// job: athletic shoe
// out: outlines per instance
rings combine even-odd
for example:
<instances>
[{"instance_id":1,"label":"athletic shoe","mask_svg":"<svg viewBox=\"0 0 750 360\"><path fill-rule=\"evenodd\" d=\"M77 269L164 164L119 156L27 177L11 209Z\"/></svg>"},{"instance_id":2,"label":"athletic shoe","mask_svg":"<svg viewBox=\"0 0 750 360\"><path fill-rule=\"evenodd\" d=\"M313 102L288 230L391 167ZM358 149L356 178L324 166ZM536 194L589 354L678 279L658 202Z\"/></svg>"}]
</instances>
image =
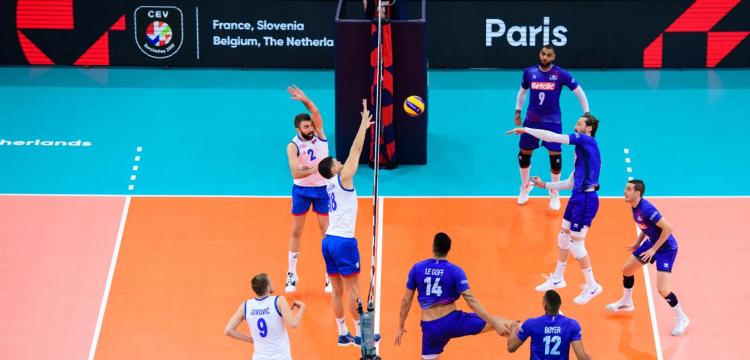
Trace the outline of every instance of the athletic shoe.
<instances>
[{"instance_id":1,"label":"athletic shoe","mask_svg":"<svg viewBox=\"0 0 750 360\"><path fill-rule=\"evenodd\" d=\"M579 296L574 299L574 303L579 305L583 305L589 302L593 298L598 295L603 291L603 287L597 283L595 288L591 289L583 285L581 287L583 290Z\"/></svg>"},{"instance_id":2,"label":"athletic shoe","mask_svg":"<svg viewBox=\"0 0 750 360\"><path fill-rule=\"evenodd\" d=\"M564 279L565 278L555 279L550 275L543 275L547 280L543 283L534 288L535 290L541 292L545 292L549 290L564 288L568 285L566 283Z\"/></svg>"},{"instance_id":3,"label":"athletic shoe","mask_svg":"<svg viewBox=\"0 0 750 360\"><path fill-rule=\"evenodd\" d=\"M362 341L362 337L360 336L354 336L354 341L356 346L361 347ZM376 334L375 333L374 338L375 343L379 342L379 341L381 338L380 334Z\"/></svg>"},{"instance_id":4,"label":"athletic shoe","mask_svg":"<svg viewBox=\"0 0 750 360\"><path fill-rule=\"evenodd\" d=\"M678 316L676 324L671 333L672 336L679 336L685 333L686 330L690 322L689 318L685 317L687 316L682 317Z\"/></svg>"},{"instance_id":5,"label":"athletic shoe","mask_svg":"<svg viewBox=\"0 0 750 360\"><path fill-rule=\"evenodd\" d=\"M346 334L348 335L339 335L338 338L338 343L337 345L341 347L345 346L354 345L355 343L355 339L351 334L351 333Z\"/></svg>"},{"instance_id":6,"label":"athletic shoe","mask_svg":"<svg viewBox=\"0 0 750 360\"><path fill-rule=\"evenodd\" d=\"M606 309L611 312L619 312L621 311L630 312L634 311L634 304L631 302L626 302L622 299L619 300L613 303L606 305Z\"/></svg>"},{"instance_id":7,"label":"athletic shoe","mask_svg":"<svg viewBox=\"0 0 750 360\"><path fill-rule=\"evenodd\" d=\"M520 205L523 205L528 202L529 198L529 195L534 186L530 181L526 186L522 186L520 189L520 192L517 199L517 203Z\"/></svg>"},{"instance_id":8,"label":"athletic shoe","mask_svg":"<svg viewBox=\"0 0 750 360\"><path fill-rule=\"evenodd\" d=\"M559 192L555 191L550 193L549 208L554 211L559 211L561 206L560 201Z\"/></svg>"},{"instance_id":9,"label":"athletic shoe","mask_svg":"<svg viewBox=\"0 0 750 360\"><path fill-rule=\"evenodd\" d=\"M292 293L296 291L297 274L289 272L287 274L287 279L285 285L285 292L288 293Z\"/></svg>"},{"instance_id":10,"label":"athletic shoe","mask_svg":"<svg viewBox=\"0 0 750 360\"><path fill-rule=\"evenodd\" d=\"M330 278L326 275L326 280L324 288L324 292L330 294L332 293L332 286Z\"/></svg>"}]
</instances>

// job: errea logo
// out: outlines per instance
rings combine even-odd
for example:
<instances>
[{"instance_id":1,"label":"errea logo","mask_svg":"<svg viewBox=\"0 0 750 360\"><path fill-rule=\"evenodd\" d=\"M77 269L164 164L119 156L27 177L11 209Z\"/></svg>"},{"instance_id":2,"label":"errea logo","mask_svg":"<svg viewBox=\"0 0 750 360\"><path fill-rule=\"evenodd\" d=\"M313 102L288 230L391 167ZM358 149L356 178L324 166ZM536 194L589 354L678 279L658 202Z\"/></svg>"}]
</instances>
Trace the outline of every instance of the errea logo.
<instances>
[{"instance_id":1,"label":"errea logo","mask_svg":"<svg viewBox=\"0 0 750 360\"><path fill-rule=\"evenodd\" d=\"M567 43L567 27L560 25L550 29L550 17L543 17L543 24L539 26L527 26L529 25L507 27L505 22L500 19L486 19L485 38L485 45L492 48L494 39L505 36L508 45L515 47L538 46L537 41L538 37L541 36L539 45L543 45L552 44L556 46L565 46Z\"/></svg>"}]
</instances>

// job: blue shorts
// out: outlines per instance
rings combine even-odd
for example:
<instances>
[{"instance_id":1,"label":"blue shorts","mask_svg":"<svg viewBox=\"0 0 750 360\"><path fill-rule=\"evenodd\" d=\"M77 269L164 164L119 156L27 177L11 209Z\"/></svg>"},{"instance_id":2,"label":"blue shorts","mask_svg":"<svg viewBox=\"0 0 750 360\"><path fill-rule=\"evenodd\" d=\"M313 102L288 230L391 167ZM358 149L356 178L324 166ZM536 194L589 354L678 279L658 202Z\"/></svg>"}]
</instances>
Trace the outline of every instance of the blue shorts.
<instances>
[{"instance_id":1,"label":"blue shorts","mask_svg":"<svg viewBox=\"0 0 750 360\"><path fill-rule=\"evenodd\" d=\"M296 185L294 185L292 191L292 215L303 215L309 210L311 203L313 207L313 211L321 215L327 215L329 211L329 205L330 199L326 191L326 186L314 187L307 187Z\"/></svg>"},{"instance_id":2,"label":"blue shorts","mask_svg":"<svg viewBox=\"0 0 750 360\"><path fill-rule=\"evenodd\" d=\"M326 274L333 275L339 274L345 276L356 274L360 272L360 257L356 239L336 236L327 234L323 239L322 244L322 251L326 266Z\"/></svg>"},{"instance_id":3,"label":"blue shorts","mask_svg":"<svg viewBox=\"0 0 750 360\"><path fill-rule=\"evenodd\" d=\"M678 249L673 249L663 245L660 249L659 248L649 262L654 263L658 271L667 272L671 273L677 254ZM646 263L639 256L653 247L653 243L647 238L633 253L637 260L644 264Z\"/></svg>"},{"instance_id":4,"label":"blue shorts","mask_svg":"<svg viewBox=\"0 0 750 360\"><path fill-rule=\"evenodd\" d=\"M598 212L599 204L599 199L596 191L587 192L575 191L571 195L562 218L570 222L570 231L580 232L584 226L590 227L594 218Z\"/></svg>"},{"instance_id":5,"label":"blue shorts","mask_svg":"<svg viewBox=\"0 0 750 360\"><path fill-rule=\"evenodd\" d=\"M560 143L553 143L540 140L528 134L525 133L520 135L519 145L520 149L527 150L533 150L539 148L539 143L541 141L542 145L550 151L557 152L561 152L562 148ZM560 134L562 133L562 124L558 122L557 123L551 122L532 121L526 120L523 124L524 127L547 130Z\"/></svg>"},{"instance_id":6,"label":"blue shorts","mask_svg":"<svg viewBox=\"0 0 750 360\"><path fill-rule=\"evenodd\" d=\"M441 354L450 339L470 335L475 335L481 332L487 323L477 315L473 313L467 313L460 310L455 310L441 318L430 321L421 321L422 333L422 355L434 355Z\"/></svg>"}]
</instances>

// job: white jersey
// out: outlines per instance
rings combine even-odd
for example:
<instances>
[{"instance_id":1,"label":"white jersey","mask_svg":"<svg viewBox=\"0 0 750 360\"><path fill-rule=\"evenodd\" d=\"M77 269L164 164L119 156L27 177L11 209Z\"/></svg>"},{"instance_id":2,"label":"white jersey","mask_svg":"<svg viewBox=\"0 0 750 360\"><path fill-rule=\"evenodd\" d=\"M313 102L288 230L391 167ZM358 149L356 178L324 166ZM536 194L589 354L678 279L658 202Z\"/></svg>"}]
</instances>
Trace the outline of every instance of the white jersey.
<instances>
[{"instance_id":1,"label":"white jersey","mask_svg":"<svg viewBox=\"0 0 750 360\"><path fill-rule=\"evenodd\" d=\"M329 156L328 146L328 142L315 136L310 140L305 140L298 135L290 141L297 147L297 158L298 156L300 166L312 167L317 165L320 160ZM309 187L314 187L325 186L325 179L318 173L316 172L303 178L294 178L294 185Z\"/></svg>"},{"instance_id":2,"label":"white jersey","mask_svg":"<svg viewBox=\"0 0 750 360\"><path fill-rule=\"evenodd\" d=\"M331 235L349 238L354 238L358 207L357 194L353 185L351 189L345 189L341 183L340 175L337 175L328 180L326 189L330 199L329 208L329 223L326 234Z\"/></svg>"},{"instance_id":3,"label":"white jersey","mask_svg":"<svg viewBox=\"0 0 750 360\"><path fill-rule=\"evenodd\" d=\"M290 342L283 319L277 307L278 296L268 296L261 299L256 298L245 301L245 319L250 329L254 344L253 360L291 360Z\"/></svg>"}]
</instances>

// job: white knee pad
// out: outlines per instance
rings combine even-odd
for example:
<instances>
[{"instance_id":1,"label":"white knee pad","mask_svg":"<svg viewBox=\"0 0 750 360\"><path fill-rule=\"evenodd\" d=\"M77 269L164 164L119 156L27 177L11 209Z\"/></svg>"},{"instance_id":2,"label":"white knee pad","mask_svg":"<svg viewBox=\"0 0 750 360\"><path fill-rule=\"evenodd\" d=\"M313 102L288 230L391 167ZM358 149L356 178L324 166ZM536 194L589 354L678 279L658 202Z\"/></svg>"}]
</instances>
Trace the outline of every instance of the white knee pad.
<instances>
[{"instance_id":1,"label":"white knee pad","mask_svg":"<svg viewBox=\"0 0 750 360\"><path fill-rule=\"evenodd\" d=\"M570 247L571 243L571 239L570 234L563 231L560 231L558 237L558 245L560 249L564 250L568 250Z\"/></svg>"},{"instance_id":2,"label":"white knee pad","mask_svg":"<svg viewBox=\"0 0 750 360\"><path fill-rule=\"evenodd\" d=\"M570 250L576 259L580 259L586 256L587 252L585 246L584 240L574 241L576 240L572 241L571 242Z\"/></svg>"}]
</instances>

